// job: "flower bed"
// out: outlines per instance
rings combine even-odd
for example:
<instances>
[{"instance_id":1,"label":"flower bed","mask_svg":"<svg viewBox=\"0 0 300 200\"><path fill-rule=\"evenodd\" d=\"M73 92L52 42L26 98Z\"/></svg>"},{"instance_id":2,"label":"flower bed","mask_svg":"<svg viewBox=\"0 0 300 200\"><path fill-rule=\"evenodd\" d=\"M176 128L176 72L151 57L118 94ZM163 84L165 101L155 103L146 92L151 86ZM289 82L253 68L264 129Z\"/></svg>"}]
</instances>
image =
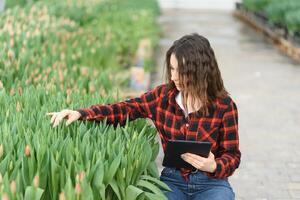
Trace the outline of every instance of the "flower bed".
<instances>
[{"instance_id":1,"label":"flower bed","mask_svg":"<svg viewBox=\"0 0 300 200\"><path fill-rule=\"evenodd\" d=\"M132 0L122 1L98 1L94 0L84 1L59 1L54 4L51 0L21 7L17 6L7 10L1 14L0 23L0 79L6 89L15 88L22 85L36 85L40 83L49 83L54 84L62 89L73 88L89 92L91 87L103 90L112 89L110 82L122 82L117 86L128 84L128 80L119 75L118 80L113 78L115 74L124 74L124 70L128 70L133 61L139 41L144 38L148 38L153 46L157 43L159 30L155 20L158 13L157 6L154 1L149 1L144 5L145 1ZM112 80L106 81L81 75L94 74L95 76L102 74Z\"/></svg>"},{"instance_id":2,"label":"flower bed","mask_svg":"<svg viewBox=\"0 0 300 200\"><path fill-rule=\"evenodd\" d=\"M54 89L45 92L43 87L36 87L31 86L12 96L4 90L0 90L0 99L1 103L0 112L0 197L9 197L9 199L98 199L126 199L130 200L139 199L165 199L160 189L168 187L158 180L158 172L155 161L160 146L155 141L156 129L142 120L126 123L125 127L119 127L108 126L105 121L100 123L76 122L67 127L63 123L54 129L50 124L49 120L44 114L50 110L57 110L66 106L67 95ZM69 107L74 108L82 106L82 101L86 105L112 102L112 97L100 97L96 94L83 96L78 93L74 93L69 97L73 100Z\"/></svg>"},{"instance_id":3,"label":"flower bed","mask_svg":"<svg viewBox=\"0 0 300 200\"><path fill-rule=\"evenodd\" d=\"M289 35L292 35L299 34L300 30L300 14L299 16L300 8L300 2L297 0L288 0L284 1L274 0L243 0L244 8L254 12L259 13L269 19L269 23L283 27L285 27Z\"/></svg>"},{"instance_id":4,"label":"flower bed","mask_svg":"<svg viewBox=\"0 0 300 200\"><path fill-rule=\"evenodd\" d=\"M150 126L142 119L127 123L122 127L114 127L103 122L76 122L66 127L64 123L53 129L45 113L66 108L74 109L98 103L105 104L120 101L115 89L127 86L126 72L134 61L136 50L140 40L146 38L151 41L152 49L157 42L159 29L155 21L158 14L157 2L153 0L113 0L109 1L87 0L66 1L46 0L44 1L35 1L31 4L21 1L21 5L11 3L10 8L1 13L0 24L0 158L0 199L109 199L129 199L166 199L161 190L167 190L167 186L158 180L158 171L154 161L158 153L159 146L155 139L156 129Z\"/></svg>"},{"instance_id":5,"label":"flower bed","mask_svg":"<svg viewBox=\"0 0 300 200\"><path fill-rule=\"evenodd\" d=\"M242 4L237 3L237 10L235 11L235 15L255 28L271 39L277 47L278 47L285 53L296 61L300 61L300 19L299 17L300 5L299 1L293 0L288 0L283 2L275 0L244 0Z\"/></svg>"}]
</instances>

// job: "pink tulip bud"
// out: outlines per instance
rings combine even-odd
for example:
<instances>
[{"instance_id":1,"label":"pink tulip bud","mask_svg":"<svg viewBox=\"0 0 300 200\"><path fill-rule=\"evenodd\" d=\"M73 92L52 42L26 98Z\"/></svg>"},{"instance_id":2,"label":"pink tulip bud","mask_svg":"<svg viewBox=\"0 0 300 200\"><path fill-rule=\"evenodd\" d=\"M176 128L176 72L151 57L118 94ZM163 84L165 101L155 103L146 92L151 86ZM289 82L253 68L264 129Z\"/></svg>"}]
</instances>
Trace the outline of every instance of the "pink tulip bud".
<instances>
[{"instance_id":1,"label":"pink tulip bud","mask_svg":"<svg viewBox=\"0 0 300 200\"><path fill-rule=\"evenodd\" d=\"M33 183L34 187L37 187L35 188L39 187L39 177L37 174L34 178Z\"/></svg>"},{"instance_id":2,"label":"pink tulip bud","mask_svg":"<svg viewBox=\"0 0 300 200\"><path fill-rule=\"evenodd\" d=\"M0 185L1 185L3 180L2 175L0 172Z\"/></svg>"},{"instance_id":3,"label":"pink tulip bud","mask_svg":"<svg viewBox=\"0 0 300 200\"><path fill-rule=\"evenodd\" d=\"M19 86L18 89L18 93L21 97L22 93L22 87Z\"/></svg>"},{"instance_id":4,"label":"pink tulip bud","mask_svg":"<svg viewBox=\"0 0 300 200\"><path fill-rule=\"evenodd\" d=\"M9 49L7 53L7 55L9 59L13 59L14 55L15 55L13 51Z\"/></svg>"},{"instance_id":5,"label":"pink tulip bud","mask_svg":"<svg viewBox=\"0 0 300 200\"><path fill-rule=\"evenodd\" d=\"M96 90L96 88L94 84L90 84L89 87L89 89L90 93L94 93Z\"/></svg>"},{"instance_id":6,"label":"pink tulip bud","mask_svg":"<svg viewBox=\"0 0 300 200\"><path fill-rule=\"evenodd\" d=\"M79 182L80 181L79 174L76 174L75 180L77 181L75 182Z\"/></svg>"},{"instance_id":7,"label":"pink tulip bud","mask_svg":"<svg viewBox=\"0 0 300 200\"><path fill-rule=\"evenodd\" d=\"M76 183L75 189L75 193L76 195L80 195L81 191L81 187L79 183Z\"/></svg>"},{"instance_id":8,"label":"pink tulip bud","mask_svg":"<svg viewBox=\"0 0 300 200\"><path fill-rule=\"evenodd\" d=\"M25 150L25 154L28 158L30 155L30 149L29 145L26 145Z\"/></svg>"},{"instance_id":9,"label":"pink tulip bud","mask_svg":"<svg viewBox=\"0 0 300 200\"><path fill-rule=\"evenodd\" d=\"M65 196L64 192L61 192L59 195L59 200L65 200L66 199Z\"/></svg>"},{"instance_id":10,"label":"pink tulip bud","mask_svg":"<svg viewBox=\"0 0 300 200\"><path fill-rule=\"evenodd\" d=\"M4 153L4 149L2 143L0 146L0 159L2 157Z\"/></svg>"},{"instance_id":11,"label":"pink tulip bud","mask_svg":"<svg viewBox=\"0 0 300 200\"><path fill-rule=\"evenodd\" d=\"M19 112L21 111L21 105L19 101L18 101L16 105L16 111Z\"/></svg>"},{"instance_id":12,"label":"pink tulip bud","mask_svg":"<svg viewBox=\"0 0 300 200\"><path fill-rule=\"evenodd\" d=\"M13 180L10 184L10 189L13 194L17 193L16 192L16 182Z\"/></svg>"},{"instance_id":13,"label":"pink tulip bud","mask_svg":"<svg viewBox=\"0 0 300 200\"><path fill-rule=\"evenodd\" d=\"M83 171L82 171L77 174L76 175L75 179L77 183L82 181L83 180L85 176L85 172Z\"/></svg>"},{"instance_id":14,"label":"pink tulip bud","mask_svg":"<svg viewBox=\"0 0 300 200\"><path fill-rule=\"evenodd\" d=\"M83 171L81 171L79 175L79 180L82 181L83 180L85 176L85 172Z\"/></svg>"},{"instance_id":15,"label":"pink tulip bud","mask_svg":"<svg viewBox=\"0 0 300 200\"><path fill-rule=\"evenodd\" d=\"M2 200L9 200L8 194L7 193L3 193L2 198Z\"/></svg>"},{"instance_id":16,"label":"pink tulip bud","mask_svg":"<svg viewBox=\"0 0 300 200\"><path fill-rule=\"evenodd\" d=\"M10 94L12 97L15 93L15 89L13 88L11 88L10 93Z\"/></svg>"},{"instance_id":17,"label":"pink tulip bud","mask_svg":"<svg viewBox=\"0 0 300 200\"><path fill-rule=\"evenodd\" d=\"M81 67L80 70L81 75L83 76L87 76L89 72L89 69L86 67Z\"/></svg>"}]
</instances>

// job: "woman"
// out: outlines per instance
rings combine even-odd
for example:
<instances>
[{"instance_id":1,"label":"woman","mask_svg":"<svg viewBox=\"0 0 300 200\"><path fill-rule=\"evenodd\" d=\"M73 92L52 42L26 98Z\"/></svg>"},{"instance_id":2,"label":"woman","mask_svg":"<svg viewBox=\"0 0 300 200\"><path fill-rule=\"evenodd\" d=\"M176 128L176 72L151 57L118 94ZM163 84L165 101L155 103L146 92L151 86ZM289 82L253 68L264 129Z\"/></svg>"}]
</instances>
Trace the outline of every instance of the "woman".
<instances>
[{"instance_id":1,"label":"woman","mask_svg":"<svg viewBox=\"0 0 300 200\"><path fill-rule=\"evenodd\" d=\"M223 85L223 83L214 53L207 39L197 34L190 35L186 35L175 41L166 54L166 74L167 84L163 84L144 94L140 97L113 104L103 105L93 105L89 108L85 108L76 110L62 110L61 112L47 113L52 116L51 123L56 127L62 119L67 119L67 125L76 120L102 120L107 117L107 123L125 125L127 115L131 121L137 118L150 118L154 123L159 132L164 150L166 149L167 141L171 139L184 140L209 141L213 145L207 159L194 154L188 153L182 154L182 159L191 164L196 170L169 168L164 168L160 178L174 191L165 193L168 199L219 200L230 200L234 199L234 193L227 179L235 170L239 166L241 154L239 149L238 126L238 117L236 104L229 96Z\"/></svg>"}]
</instances>

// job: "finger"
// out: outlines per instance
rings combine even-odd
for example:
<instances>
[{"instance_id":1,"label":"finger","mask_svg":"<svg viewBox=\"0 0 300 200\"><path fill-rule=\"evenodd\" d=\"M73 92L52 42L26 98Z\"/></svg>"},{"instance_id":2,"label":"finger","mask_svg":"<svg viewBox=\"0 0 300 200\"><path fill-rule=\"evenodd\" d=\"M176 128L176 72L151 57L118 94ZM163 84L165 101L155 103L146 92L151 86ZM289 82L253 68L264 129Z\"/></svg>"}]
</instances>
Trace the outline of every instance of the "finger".
<instances>
[{"instance_id":1,"label":"finger","mask_svg":"<svg viewBox=\"0 0 300 200\"><path fill-rule=\"evenodd\" d=\"M188 155L185 155L184 158L186 161L197 163L195 162L202 162L202 161Z\"/></svg>"},{"instance_id":2,"label":"finger","mask_svg":"<svg viewBox=\"0 0 300 200\"><path fill-rule=\"evenodd\" d=\"M51 122L49 123L53 124L54 121L57 116L56 112L51 118Z\"/></svg>"},{"instance_id":3,"label":"finger","mask_svg":"<svg viewBox=\"0 0 300 200\"><path fill-rule=\"evenodd\" d=\"M78 119L76 117L75 115L70 115L72 116L69 116L68 120L66 122L66 126L67 126Z\"/></svg>"},{"instance_id":4,"label":"finger","mask_svg":"<svg viewBox=\"0 0 300 200\"><path fill-rule=\"evenodd\" d=\"M57 113L58 112L49 112L51 113L46 113L46 116L51 116Z\"/></svg>"},{"instance_id":5,"label":"finger","mask_svg":"<svg viewBox=\"0 0 300 200\"><path fill-rule=\"evenodd\" d=\"M210 151L209 156L209 157L213 157L214 158L215 157L213 153Z\"/></svg>"},{"instance_id":6,"label":"finger","mask_svg":"<svg viewBox=\"0 0 300 200\"><path fill-rule=\"evenodd\" d=\"M69 118L66 122L66 126L67 126L73 122L73 120L72 122Z\"/></svg>"},{"instance_id":7,"label":"finger","mask_svg":"<svg viewBox=\"0 0 300 200\"><path fill-rule=\"evenodd\" d=\"M186 153L185 155L197 160L202 161L203 162L206 158L200 156L195 154L190 153Z\"/></svg>"},{"instance_id":8,"label":"finger","mask_svg":"<svg viewBox=\"0 0 300 200\"><path fill-rule=\"evenodd\" d=\"M60 114L56 117L54 122L53 127L56 127L60 122L67 114L68 113L62 113Z\"/></svg>"},{"instance_id":9,"label":"finger","mask_svg":"<svg viewBox=\"0 0 300 200\"><path fill-rule=\"evenodd\" d=\"M60 120L57 118L56 118L53 124L53 127L59 126L57 125L59 124L61 120Z\"/></svg>"},{"instance_id":10,"label":"finger","mask_svg":"<svg viewBox=\"0 0 300 200\"><path fill-rule=\"evenodd\" d=\"M202 162L188 156L184 156L183 160L187 162L198 169L201 169L203 167L203 163Z\"/></svg>"}]
</instances>

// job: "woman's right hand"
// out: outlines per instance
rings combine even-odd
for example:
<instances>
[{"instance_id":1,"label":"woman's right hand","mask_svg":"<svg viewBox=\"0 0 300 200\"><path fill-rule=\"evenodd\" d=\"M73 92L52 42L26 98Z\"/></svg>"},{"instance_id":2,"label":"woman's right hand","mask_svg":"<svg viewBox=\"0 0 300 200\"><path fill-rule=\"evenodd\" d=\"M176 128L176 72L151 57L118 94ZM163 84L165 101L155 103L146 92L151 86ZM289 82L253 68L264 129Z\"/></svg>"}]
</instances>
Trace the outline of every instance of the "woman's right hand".
<instances>
[{"instance_id":1,"label":"woman's right hand","mask_svg":"<svg viewBox=\"0 0 300 200\"><path fill-rule=\"evenodd\" d=\"M53 127L56 127L63 119L67 119L66 124L67 126L73 122L77 120L81 117L81 114L77 111L65 109L59 112L54 112L46 113L47 116L52 116L51 119L51 123L53 123Z\"/></svg>"}]
</instances>

